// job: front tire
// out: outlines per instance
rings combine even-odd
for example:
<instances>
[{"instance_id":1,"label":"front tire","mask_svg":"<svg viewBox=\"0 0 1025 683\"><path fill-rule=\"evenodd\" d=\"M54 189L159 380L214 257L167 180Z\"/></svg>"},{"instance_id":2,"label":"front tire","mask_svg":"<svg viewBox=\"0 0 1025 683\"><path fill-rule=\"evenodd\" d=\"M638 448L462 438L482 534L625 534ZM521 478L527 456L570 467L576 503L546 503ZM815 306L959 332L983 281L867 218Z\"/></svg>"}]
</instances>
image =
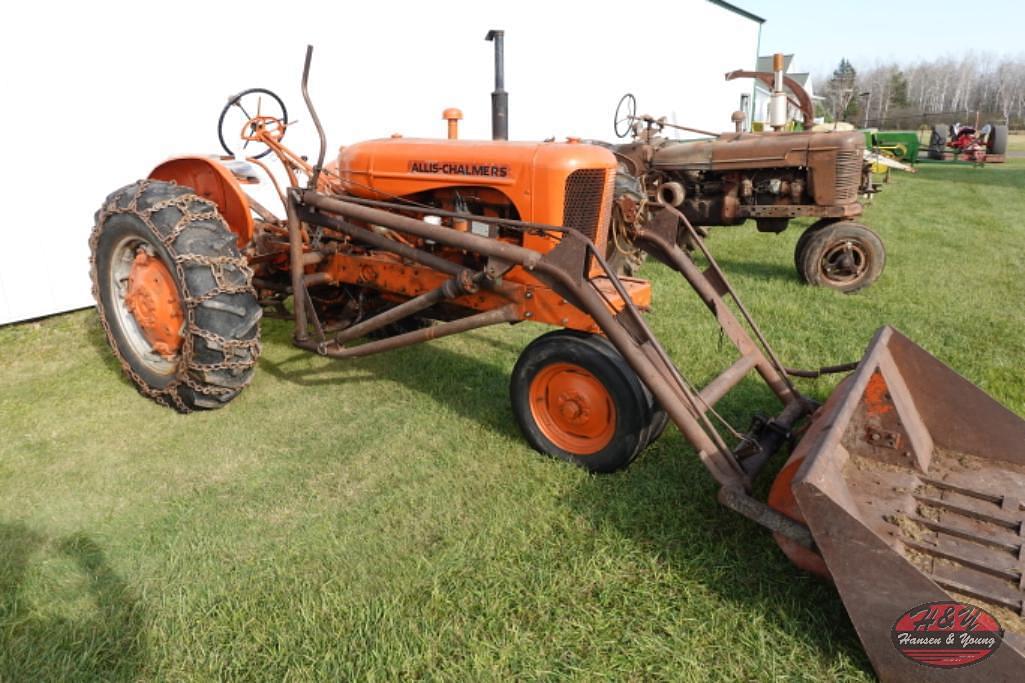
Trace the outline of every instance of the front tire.
<instances>
[{"instance_id":1,"label":"front tire","mask_svg":"<svg viewBox=\"0 0 1025 683\"><path fill-rule=\"evenodd\" d=\"M836 220L823 219L815 222L803 231L795 245L794 252L794 259L795 267L803 283L807 281L802 270L802 264L804 256L804 252L808 241L816 232L824 228Z\"/></svg>"},{"instance_id":2,"label":"front tire","mask_svg":"<svg viewBox=\"0 0 1025 683\"><path fill-rule=\"evenodd\" d=\"M605 337L566 330L559 330L540 336L524 349L512 373L510 391L514 416L525 438L536 450L599 473L613 472L626 466L652 441L658 437L666 423L666 417L627 363Z\"/></svg>"},{"instance_id":3,"label":"front tire","mask_svg":"<svg viewBox=\"0 0 1025 683\"><path fill-rule=\"evenodd\" d=\"M236 246L236 241L214 204L197 196L191 189L162 181L140 181L112 193L97 214L90 241L93 294L107 339L129 378L143 395L181 412L222 407L250 382L260 350L259 329L261 310L251 283L252 272Z\"/></svg>"},{"instance_id":4,"label":"front tire","mask_svg":"<svg viewBox=\"0 0 1025 683\"><path fill-rule=\"evenodd\" d=\"M803 279L810 285L829 287L847 293L867 287L878 279L885 265L885 249L878 235L863 225L848 221L840 221L811 231L806 242L800 246L800 257L799 270Z\"/></svg>"}]
</instances>

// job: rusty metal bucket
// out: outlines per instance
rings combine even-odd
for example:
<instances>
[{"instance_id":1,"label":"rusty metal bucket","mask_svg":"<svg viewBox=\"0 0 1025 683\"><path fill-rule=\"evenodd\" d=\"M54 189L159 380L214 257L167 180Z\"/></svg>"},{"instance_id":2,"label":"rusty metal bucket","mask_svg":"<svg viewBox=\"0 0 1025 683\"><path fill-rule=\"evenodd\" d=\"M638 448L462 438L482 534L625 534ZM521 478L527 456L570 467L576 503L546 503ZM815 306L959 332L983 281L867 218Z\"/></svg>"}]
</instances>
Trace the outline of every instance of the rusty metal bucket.
<instances>
[{"instance_id":1,"label":"rusty metal bucket","mask_svg":"<svg viewBox=\"0 0 1025 683\"><path fill-rule=\"evenodd\" d=\"M1025 680L1025 578L1025 526L1025 421L892 328L886 326L877 333L858 369L840 385L819 412L774 484L769 504L809 526L818 553L777 538L782 548L800 566L829 575L835 583L870 660L881 680ZM997 617L1006 634L993 655L968 668L945 670L926 667L901 654L891 638L894 625L903 614L917 605L946 600L975 604Z\"/></svg>"}]
</instances>

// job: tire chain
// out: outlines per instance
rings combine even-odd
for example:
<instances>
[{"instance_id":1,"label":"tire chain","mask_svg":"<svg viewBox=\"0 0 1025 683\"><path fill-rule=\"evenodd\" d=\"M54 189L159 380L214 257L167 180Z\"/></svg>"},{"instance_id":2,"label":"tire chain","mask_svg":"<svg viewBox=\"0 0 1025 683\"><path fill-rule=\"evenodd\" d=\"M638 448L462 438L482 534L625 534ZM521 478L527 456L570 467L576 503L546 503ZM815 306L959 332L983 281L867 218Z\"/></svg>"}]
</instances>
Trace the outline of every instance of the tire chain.
<instances>
[{"instance_id":1,"label":"tire chain","mask_svg":"<svg viewBox=\"0 0 1025 683\"><path fill-rule=\"evenodd\" d=\"M95 216L95 225L89 240L92 290L101 324L113 350L124 371L143 394L161 405L174 408L183 413L193 412L181 397L178 390L183 385L200 394L217 398L237 393L251 382L251 374L237 387L208 386L196 381L191 374L227 370L237 375L254 368L261 351L259 325L254 339L244 340L229 339L196 325L195 308L221 294L253 293L252 280L253 272L243 256L208 256L197 254L178 254L172 243L194 222L206 220L219 224L229 232L214 203L191 192L156 202L147 209L139 209L138 202L151 183L145 179L134 185L135 191L128 203L122 207L124 195L122 190L109 196L104 206ZM178 282L184 296L183 306L186 316L186 328L174 381L162 388L151 387L131 367L116 345L101 302L95 255L102 227L108 218L116 214L132 214L143 222L156 240L162 244L173 257ZM198 297L191 294L185 275L185 264L209 267L215 283L213 288ZM198 363L193 359L194 337L202 337L210 348L220 350L225 359L217 363ZM153 221L152 216L163 209L175 207L182 215L171 231L164 237ZM234 268L244 276L243 284L231 284L225 277L225 267ZM197 206L205 210L194 211Z\"/></svg>"}]
</instances>

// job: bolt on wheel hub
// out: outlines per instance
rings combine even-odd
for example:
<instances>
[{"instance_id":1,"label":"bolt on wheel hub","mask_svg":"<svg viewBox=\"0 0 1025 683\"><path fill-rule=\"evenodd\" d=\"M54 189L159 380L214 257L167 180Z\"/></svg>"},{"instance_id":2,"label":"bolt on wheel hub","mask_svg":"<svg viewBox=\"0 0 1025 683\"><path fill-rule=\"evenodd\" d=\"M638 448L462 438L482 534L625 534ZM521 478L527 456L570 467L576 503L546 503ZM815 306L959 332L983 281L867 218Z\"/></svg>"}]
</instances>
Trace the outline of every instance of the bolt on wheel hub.
<instances>
[{"instance_id":1,"label":"bolt on wheel hub","mask_svg":"<svg viewBox=\"0 0 1025 683\"><path fill-rule=\"evenodd\" d=\"M126 307L138 325L145 339L151 346L154 352L166 359L174 358L182 344L182 332L185 320L179 295L172 274L160 258L151 255L144 249L139 249L130 270L124 301Z\"/></svg>"}]
</instances>

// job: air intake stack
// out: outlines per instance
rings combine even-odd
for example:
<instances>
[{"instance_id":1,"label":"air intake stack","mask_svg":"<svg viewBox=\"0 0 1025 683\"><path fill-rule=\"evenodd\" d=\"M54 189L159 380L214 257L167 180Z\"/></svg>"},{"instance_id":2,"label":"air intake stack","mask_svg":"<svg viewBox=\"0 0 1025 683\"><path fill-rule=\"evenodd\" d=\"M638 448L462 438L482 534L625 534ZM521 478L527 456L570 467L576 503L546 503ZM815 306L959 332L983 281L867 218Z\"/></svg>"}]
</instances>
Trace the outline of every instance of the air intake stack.
<instances>
[{"instance_id":1,"label":"air intake stack","mask_svg":"<svg viewBox=\"0 0 1025 683\"><path fill-rule=\"evenodd\" d=\"M783 54L777 52L773 57L773 86L769 106L769 123L774 131L782 131L786 125L788 118L788 103L787 96L783 88L784 82L785 59Z\"/></svg>"},{"instance_id":2,"label":"air intake stack","mask_svg":"<svg viewBox=\"0 0 1025 683\"><path fill-rule=\"evenodd\" d=\"M508 94L504 89L504 30L492 30L488 31L485 40L494 42L495 56L495 88L491 95L492 101L492 139L497 140L508 140Z\"/></svg>"}]
</instances>

